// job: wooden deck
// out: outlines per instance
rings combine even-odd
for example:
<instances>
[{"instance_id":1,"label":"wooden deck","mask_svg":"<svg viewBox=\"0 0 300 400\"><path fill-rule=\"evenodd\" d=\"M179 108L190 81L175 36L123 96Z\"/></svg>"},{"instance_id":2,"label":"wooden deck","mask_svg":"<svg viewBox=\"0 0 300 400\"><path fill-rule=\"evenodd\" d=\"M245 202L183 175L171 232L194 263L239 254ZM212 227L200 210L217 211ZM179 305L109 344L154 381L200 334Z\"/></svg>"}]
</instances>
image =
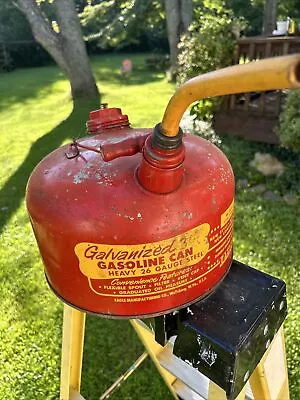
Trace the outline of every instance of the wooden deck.
<instances>
[{"instance_id":1,"label":"wooden deck","mask_svg":"<svg viewBox=\"0 0 300 400\"><path fill-rule=\"evenodd\" d=\"M285 92L278 90L275 91L224 96L220 108L215 114L213 122L213 126L216 132L229 134L242 137L248 140L277 144L279 142L274 130L279 122L279 117L286 94ZM256 37L242 38L238 40L235 53L233 59L233 64L241 64L261 59L296 53L300 52L300 36L264 37Z\"/></svg>"}]
</instances>

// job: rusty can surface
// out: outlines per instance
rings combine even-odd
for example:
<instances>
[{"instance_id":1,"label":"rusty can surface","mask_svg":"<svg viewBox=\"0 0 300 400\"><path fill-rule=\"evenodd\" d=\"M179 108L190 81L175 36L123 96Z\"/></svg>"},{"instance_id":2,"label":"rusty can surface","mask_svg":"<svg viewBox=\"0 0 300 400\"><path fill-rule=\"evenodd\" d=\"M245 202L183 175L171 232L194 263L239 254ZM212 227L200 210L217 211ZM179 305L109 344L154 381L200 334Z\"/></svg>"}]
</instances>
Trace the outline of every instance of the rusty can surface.
<instances>
[{"instance_id":1,"label":"rusty can surface","mask_svg":"<svg viewBox=\"0 0 300 400\"><path fill-rule=\"evenodd\" d=\"M93 135L82 139L70 146L64 146L51 153L34 170L27 187L27 206L43 261L48 282L56 294L69 304L86 311L111 317L131 318L158 315L187 305L206 295L222 280L230 266L232 258L234 184L231 167L225 155L211 143L199 137L185 134L181 144L165 150L153 137L153 129L131 129L125 117L117 116L120 124L105 120L99 123L95 120L100 118L103 111L114 121L111 109L104 109L94 114L94 121L89 121Z\"/></svg>"}]
</instances>

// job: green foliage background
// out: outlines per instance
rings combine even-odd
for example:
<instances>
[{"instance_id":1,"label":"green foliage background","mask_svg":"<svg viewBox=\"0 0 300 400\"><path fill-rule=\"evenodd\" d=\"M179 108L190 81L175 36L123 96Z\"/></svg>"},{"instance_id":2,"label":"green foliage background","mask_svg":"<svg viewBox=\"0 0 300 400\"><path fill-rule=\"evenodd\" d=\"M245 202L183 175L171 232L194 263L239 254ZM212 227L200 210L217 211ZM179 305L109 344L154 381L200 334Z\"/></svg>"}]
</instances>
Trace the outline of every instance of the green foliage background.
<instances>
[{"instance_id":1,"label":"green foliage background","mask_svg":"<svg viewBox=\"0 0 300 400\"><path fill-rule=\"evenodd\" d=\"M296 152L300 153L300 106L299 108L300 100L300 90L293 90L288 93L287 98L280 116L280 125L277 131L282 145L295 151Z\"/></svg>"},{"instance_id":2,"label":"green foliage background","mask_svg":"<svg viewBox=\"0 0 300 400\"><path fill-rule=\"evenodd\" d=\"M86 6L80 16L81 24L84 36L91 49L103 49L115 50L133 48L140 51L151 50L167 50L166 20L164 11L163 2L158 0L152 1L147 0L121 1L114 1L111 0L99 2Z\"/></svg>"},{"instance_id":3,"label":"green foliage background","mask_svg":"<svg viewBox=\"0 0 300 400\"><path fill-rule=\"evenodd\" d=\"M178 59L178 82L181 83L194 76L218 69L231 64L234 46L234 36L233 31L242 21L235 18L232 11L223 7L224 3L218 7L214 6L205 7L205 8L200 7L195 10L195 16L194 21L189 29L188 33L183 36L179 47L180 51Z\"/></svg>"},{"instance_id":4,"label":"green foliage background","mask_svg":"<svg viewBox=\"0 0 300 400\"><path fill-rule=\"evenodd\" d=\"M81 22L83 33L90 53L100 53L104 51L128 50L141 51L153 51L168 52L168 45L164 7L162 0L74 0ZM205 23L203 14L207 13L207 18L215 28L216 32L212 29L210 33L215 37L222 26L225 33L233 18L243 18L247 23L242 30L245 35L259 35L261 31L263 18L263 0L193 0L195 11L195 22ZM29 25L25 17L14 5L12 1L0 0L0 42L27 40L33 39ZM49 64L53 61L39 45L34 44L11 44L7 46L15 67L34 66ZM283 0L278 3L278 18L284 18L288 16L300 19L300 0ZM44 13L51 21L56 19L51 0L41 0L40 5ZM202 31L204 35L208 33L208 27L203 27ZM217 11L214 19L211 14L212 9ZM227 16L228 21L221 21Z\"/></svg>"}]
</instances>

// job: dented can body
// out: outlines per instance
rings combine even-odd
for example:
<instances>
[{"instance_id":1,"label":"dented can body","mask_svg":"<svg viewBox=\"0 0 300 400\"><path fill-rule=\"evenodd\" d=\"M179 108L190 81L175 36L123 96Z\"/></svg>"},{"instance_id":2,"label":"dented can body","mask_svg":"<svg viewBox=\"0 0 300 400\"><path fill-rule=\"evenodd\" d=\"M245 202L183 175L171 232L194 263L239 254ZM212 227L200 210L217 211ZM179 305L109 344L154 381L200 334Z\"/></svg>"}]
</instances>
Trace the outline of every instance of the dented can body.
<instances>
[{"instance_id":1,"label":"dented can body","mask_svg":"<svg viewBox=\"0 0 300 400\"><path fill-rule=\"evenodd\" d=\"M208 294L224 277L230 266L232 258L234 180L230 164L222 152L209 142L199 137L187 134L183 138L185 153L181 166L182 178L176 189L168 193L159 193L146 189L141 183L145 176L151 188L156 166L148 173L143 166L144 153L132 151L106 162L98 152L89 150L103 145L112 146L152 134L152 129L136 130L124 126L110 128L100 133L80 140L80 152L70 156L68 145L57 149L40 162L30 178L27 189L27 206L43 261L48 282L56 294L69 304L83 310L105 316L131 318L158 315L187 305Z\"/></svg>"}]
</instances>

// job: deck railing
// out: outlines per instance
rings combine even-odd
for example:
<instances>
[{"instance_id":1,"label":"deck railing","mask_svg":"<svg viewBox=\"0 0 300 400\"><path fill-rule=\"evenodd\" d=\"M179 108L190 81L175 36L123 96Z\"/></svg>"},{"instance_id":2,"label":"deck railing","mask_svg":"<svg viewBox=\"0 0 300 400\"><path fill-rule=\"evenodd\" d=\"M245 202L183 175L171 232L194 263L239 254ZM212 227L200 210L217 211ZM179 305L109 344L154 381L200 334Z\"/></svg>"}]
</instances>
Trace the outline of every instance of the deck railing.
<instances>
[{"instance_id":1,"label":"deck railing","mask_svg":"<svg viewBox=\"0 0 300 400\"><path fill-rule=\"evenodd\" d=\"M300 37L256 37L242 38L237 41L237 45L233 60L233 64L245 63L255 60L300 52ZM283 95L283 91L271 91L273 92L250 93L239 95L231 95L224 99L222 106L222 110L236 110L243 111L249 114L260 115L264 115L272 117L279 117Z\"/></svg>"}]
</instances>

